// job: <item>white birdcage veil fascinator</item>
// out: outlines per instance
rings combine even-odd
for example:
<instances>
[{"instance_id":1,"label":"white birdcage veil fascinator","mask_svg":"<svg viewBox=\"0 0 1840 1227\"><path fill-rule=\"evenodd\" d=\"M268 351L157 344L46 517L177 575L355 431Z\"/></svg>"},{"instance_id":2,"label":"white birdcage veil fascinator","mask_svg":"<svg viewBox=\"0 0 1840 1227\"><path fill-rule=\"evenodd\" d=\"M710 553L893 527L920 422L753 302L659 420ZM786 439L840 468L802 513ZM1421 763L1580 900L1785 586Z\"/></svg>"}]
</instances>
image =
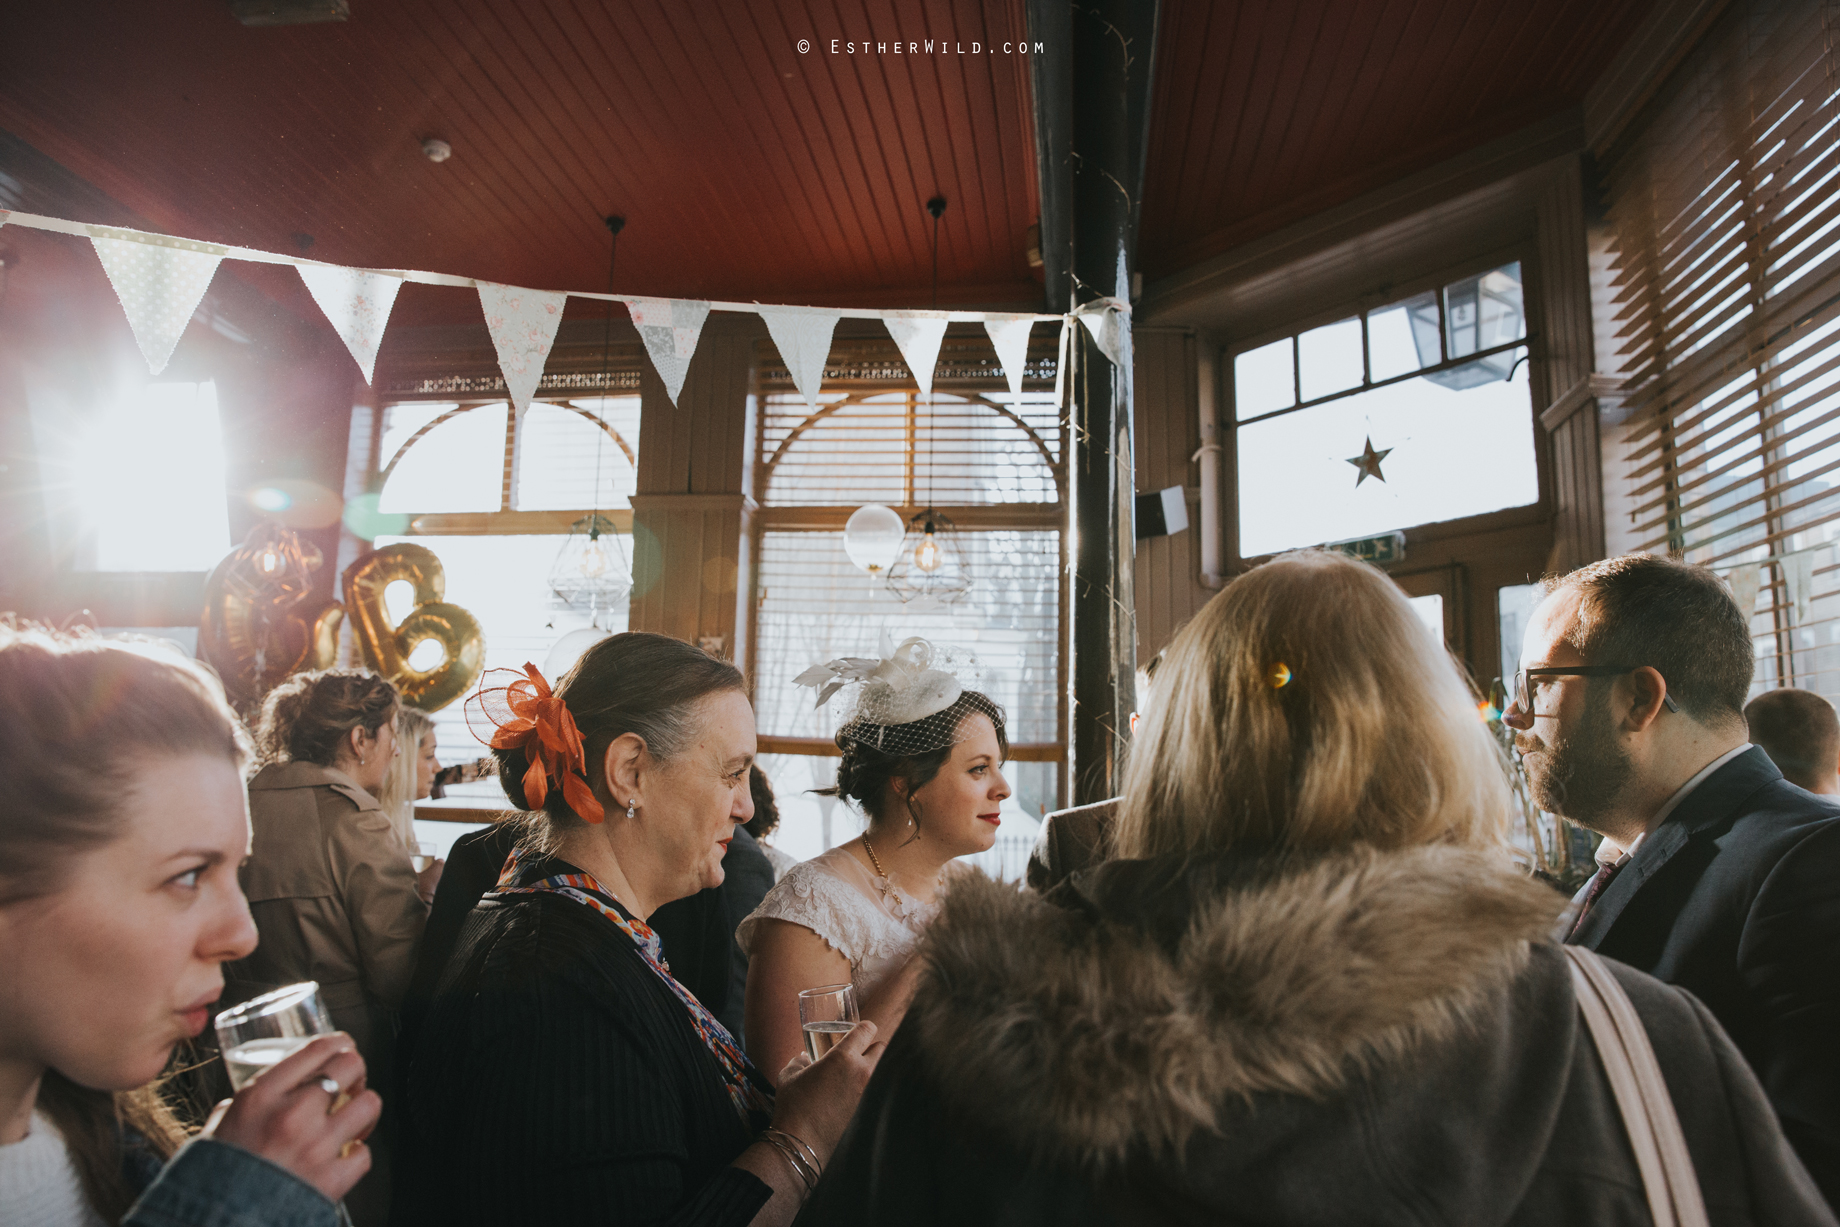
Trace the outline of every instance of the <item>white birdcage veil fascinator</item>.
<instances>
[{"instance_id":1,"label":"white birdcage veil fascinator","mask_svg":"<svg viewBox=\"0 0 1840 1227\"><path fill-rule=\"evenodd\" d=\"M936 645L915 635L894 646L885 630L881 636L880 658L844 657L810 667L794 679L794 683L817 689L816 706L821 707L842 690L854 687L850 711L836 731L838 746L863 745L895 755L924 754L955 744L968 736L963 713L951 711L963 696L971 696L971 707L989 716L1000 728L1004 720L1002 709L975 689L982 675L974 654Z\"/></svg>"}]
</instances>

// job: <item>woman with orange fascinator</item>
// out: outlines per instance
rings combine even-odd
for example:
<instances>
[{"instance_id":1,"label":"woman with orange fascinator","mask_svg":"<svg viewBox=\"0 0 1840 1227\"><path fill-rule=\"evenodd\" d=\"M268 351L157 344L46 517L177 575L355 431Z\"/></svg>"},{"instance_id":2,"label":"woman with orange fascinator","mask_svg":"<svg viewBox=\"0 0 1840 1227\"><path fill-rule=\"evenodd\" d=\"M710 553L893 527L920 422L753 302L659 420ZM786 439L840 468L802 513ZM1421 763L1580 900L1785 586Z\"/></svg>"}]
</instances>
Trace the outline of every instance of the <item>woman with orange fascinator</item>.
<instances>
[{"instance_id":1,"label":"woman with orange fascinator","mask_svg":"<svg viewBox=\"0 0 1840 1227\"><path fill-rule=\"evenodd\" d=\"M661 905L722 883L722 860L735 827L752 817L749 773L756 747L753 715L740 671L691 645L660 635L629 632L596 644L553 687L534 666L488 679L466 709L475 733L492 747L521 831L496 885L470 911L418 1026L403 1085L403 1133L393 1222L455 1224L555 1221L696 1224L789 1224L829 1157L882 1049L868 1023L814 1064L801 1057L773 1086L716 1018L673 975L648 920Z\"/></svg>"}]
</instances>

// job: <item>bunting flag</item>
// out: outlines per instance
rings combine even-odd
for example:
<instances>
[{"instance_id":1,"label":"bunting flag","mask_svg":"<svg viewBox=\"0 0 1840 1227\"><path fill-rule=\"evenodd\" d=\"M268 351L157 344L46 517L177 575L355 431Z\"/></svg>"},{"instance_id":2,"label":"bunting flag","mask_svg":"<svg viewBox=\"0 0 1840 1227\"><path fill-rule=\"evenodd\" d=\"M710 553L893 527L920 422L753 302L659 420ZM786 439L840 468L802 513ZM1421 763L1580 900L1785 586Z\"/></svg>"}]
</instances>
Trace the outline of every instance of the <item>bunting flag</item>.
<instances>
[{"instance_id":1,"label":"bunting flag","mask_svg":"<svg viewBox=\"0 0 1840 1227\"><path fill-rule=\"evenodd\" d=\"M97 254L121 302L132 331L153 375L162 373L228 249L217 245L100 226L87 226L87 230Z\"/></svg>"},{"instance_id":2,"label":"bunting flag","mask_svg":"<svg viewBox=\"0 0 1840 1227\"><path fill-rule=\"evenodd\" d=\"M884 318L884 324L897 345L915 378L922 394L930 394L935 367L947 324L945 314L935 315L890 315Z\"/></svg>"},{"instance_id":3,"label":"bunting flag","mask_svg":"<svg viewBox=\"0 0 1840 1227\"><path fill-rule=\"evenodd\" d=\"M1748 563L1735 568L1727 574L1727 581L1735 601L1747 622L1754 612L1762 580L1762 563Z\"/></svg>"},{"instance_id":4,"label":"bunting flag","mask_svg":"<svg viewBox=\"0 0 1840 1227\"><path fill-rule=\"evenodd\" d=\"M1827 547L1819 547L1785 555L1778 559L1785 582L1787 601L1794 609L1794 625L1805 625L1809 620L1813 595L1813 571L1816 553Z\"/></svg>"},{"instance_id":5,"label":"bunting flag","mask_svg":"<svg viewBox=\"0 0 1840 1227\"><path fill-rule=\"evenodd\" d=\"M711 307L708 301L639 298L628 301L630 316L675 407L703 327Z\"/></svg>"},{"instance_id":6,"label":"bunting flag","mask_svg":"<svg viewBox=\"0 0 1840 1227\"><path fill-rule=\"evenodd\" d=\"M533 290L480 280L477 284L488 330L496 349L514 411L521 413L527 407L538 386L562 316L567 293Z\"/></svg>"},{"instance_id":7,"label":"bunting flag","mask_svg":"<svg viewBox=\"0 0 1840 1227\"><path fill-rule=\"evenodd\" d=\"M1102 352L1114 365L1122 367L1130 361L1130 307L1119 299L1103 298L1083 304L1072 312L1086 327Z\"/></svg>"},{"instance_id":8,"label":"bunting flag","mask_svg":"<svg viewBox=\"0 0 1840 1227\"><path fill-rule=\"evenodd\" d=\"M762 317L795 385L814 413L819 409L818 396L829 355L832 336L841 312L809 308L761 306L756 308Z\"/></svg>"},{"instance_id":9,"label":"bunting flag","mask_svg":"<svg viewBox=\"0 0 1840 1227\"><path fill-rule=\"evenodd\" d=\"M626 303L675 405L709 311L755 312L763 316L801 394L815 410L836 323L842 317L884 320L923 391L930 392L947 321L984 322L1015 392L1026 364L1029 323L1037 319L1067 321L1067 315L823 308L717 301L658 299L588 291L540 291L425 270L350 268L252 248L213 244L149 232L95 225L15 210L0 210L0 223L90 239L123 305L133 333L154 374L162 373L223 259L299 268L304 283L370 381L396 294L404 283L477 289L513 403L521 411L535 394L568 296ZM1086 320L1107 355L1129 360L1129 308L1118 299L1101 299L1073 314L1105 313ZM1056 382L1057 400L1064 387L1068 332L1063 326Z\"/></svg>"},{"instance_id":10,"label":"bunting flag","mask_svg":"<svg viewBox=\"0 0 1840 1227\"><path fill-rule=\"evenodd\" d=\"M1027 360L1028 343L1033 321L1031 316L1006 318L993 317L985 320L985 328L997 353L1013 396L1020 398L1022 391L1022 382Z\"/></svg>"},{"instance_id":11,"label":"bunting flag","mask_svg":"<svg viewBox=\"0 0 1840 1227\"><path fill-rule=\"evenodd\" d=\"M297 267L302 280L362 371L367 384L371 382L378 352L394 300L403 283L400 276L323 264L302 264Z\"/></svg>"}]
</instances>

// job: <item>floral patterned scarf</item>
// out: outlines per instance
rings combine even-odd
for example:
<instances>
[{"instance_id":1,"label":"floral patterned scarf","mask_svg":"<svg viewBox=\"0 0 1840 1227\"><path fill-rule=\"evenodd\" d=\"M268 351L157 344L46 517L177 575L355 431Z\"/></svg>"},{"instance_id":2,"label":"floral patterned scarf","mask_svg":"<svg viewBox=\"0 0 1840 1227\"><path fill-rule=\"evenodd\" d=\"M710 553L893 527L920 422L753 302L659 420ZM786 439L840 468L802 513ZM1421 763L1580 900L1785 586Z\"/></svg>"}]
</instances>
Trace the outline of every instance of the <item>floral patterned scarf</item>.
<instances>
[{"instance_id":1,"label":"floral patterned scarf","mask_svg":"<svg viewBox=\"0 0 1840 1227\"><path fill-rule=\"evenodd\" d=\"M649 967L684 1004L695 1030L722 1069L728 1095L744 1125L753 1133L768 1124L774 1096L770 1086L725 1027L672 975L663 956L660 939L643 921L628 918L611 903L612 896L595 878L584 872L554 875L527 886L515 886L525 855L515 849L507 860L496 887L484 898L493 899L519 894L554 893L591 907L632 940Z\"/></svg>"}]
</instances>

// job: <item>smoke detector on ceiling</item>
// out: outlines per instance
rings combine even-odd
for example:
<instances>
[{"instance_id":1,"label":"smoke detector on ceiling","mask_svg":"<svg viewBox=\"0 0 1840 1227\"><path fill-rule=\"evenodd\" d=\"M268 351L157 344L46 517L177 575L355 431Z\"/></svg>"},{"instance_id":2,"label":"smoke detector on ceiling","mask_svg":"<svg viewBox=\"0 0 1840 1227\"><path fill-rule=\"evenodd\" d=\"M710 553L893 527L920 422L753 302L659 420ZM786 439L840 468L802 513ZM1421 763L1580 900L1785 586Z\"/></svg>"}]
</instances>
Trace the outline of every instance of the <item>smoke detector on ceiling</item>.
<instances>
[{"instance_id":1,"label":"smoke detector on ceiling","mask_svg":"<svg viewBox=\"0 0 1840 1227\"><path fill-rule=\"evenodd\" d=\"M426 157L432 162L439 163L446 161L452 156L452 147L447 141L436 138L430 138L423 141L421 148Z\"/></svg>"}]
</instances>

